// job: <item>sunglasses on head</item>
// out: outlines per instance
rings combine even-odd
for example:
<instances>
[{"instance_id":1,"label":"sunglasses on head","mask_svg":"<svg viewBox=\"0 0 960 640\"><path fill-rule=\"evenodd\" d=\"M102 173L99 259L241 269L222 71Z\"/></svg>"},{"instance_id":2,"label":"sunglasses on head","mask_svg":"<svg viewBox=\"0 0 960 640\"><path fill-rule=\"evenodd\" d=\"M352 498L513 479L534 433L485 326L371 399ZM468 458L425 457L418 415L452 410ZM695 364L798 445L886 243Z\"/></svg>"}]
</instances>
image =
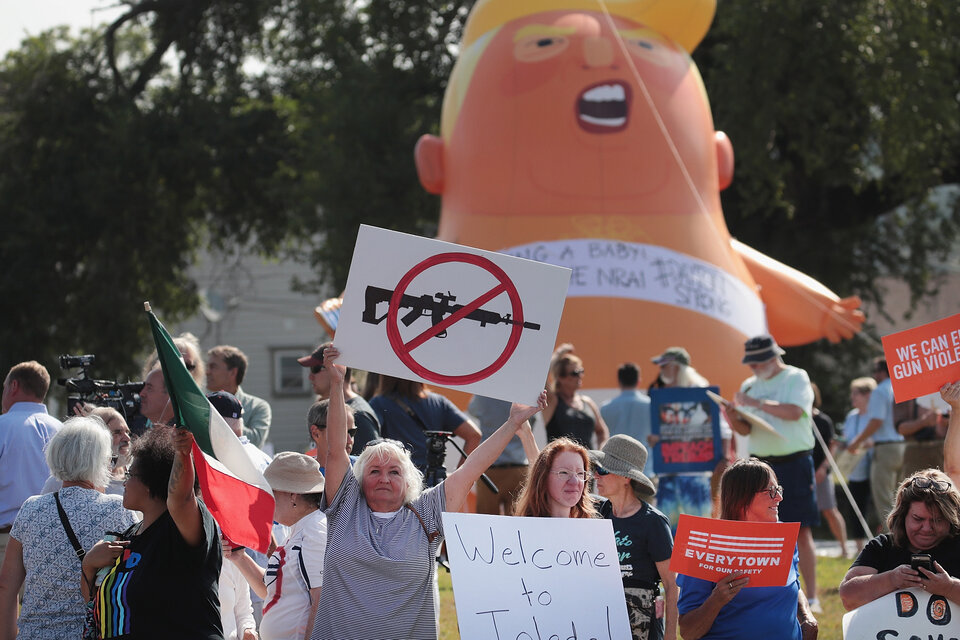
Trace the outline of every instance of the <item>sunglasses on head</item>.
<instances>
[{"instance_id":1,"label":"sunglasses on head","mask_svg":"<svg viewBox=\"0 0 960 640\"><path fill-rule=\"evenodd\" d=\"M914 477L911 483L915 487L923 489L932 489L933 491L942 493L947 491L952 487L951 483L945 481L935 480L925 476Z\"/></svg>"}]
</instances>

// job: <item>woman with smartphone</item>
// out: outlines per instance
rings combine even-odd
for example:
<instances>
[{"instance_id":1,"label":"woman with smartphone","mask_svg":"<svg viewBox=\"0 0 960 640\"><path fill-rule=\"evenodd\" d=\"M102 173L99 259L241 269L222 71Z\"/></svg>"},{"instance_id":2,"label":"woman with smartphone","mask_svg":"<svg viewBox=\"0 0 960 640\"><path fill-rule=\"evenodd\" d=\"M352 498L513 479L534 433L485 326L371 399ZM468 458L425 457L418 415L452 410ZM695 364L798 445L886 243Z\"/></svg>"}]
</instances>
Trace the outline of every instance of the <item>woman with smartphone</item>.
<instances>
[{"instance_id":1,"label":"woman with smartphone","mask_svg":"<svg viewBox=\"0 0 960 640\"><path fill-rule=\"evenodd\" d=\"M894 508L886 521L891 533L878 536L868 543L840 584L839 593L846 609L851 610L896 590L915 587L960 603L960 573L960 491L956 488L960 478L960 382L945 385L940 391L942 399L951 406L951 418L944 446L944 472L934 469L928 469L915 473L902 482L897 492Z\"/></svg>"},{"instance_id":2,"label":"woman with smartphone","mask_svg":"<svg viewBox=\"0 0 960 640\"><path fill-rule=\"evenodd\" d=\"M960 576L960 495L950 477L937 469L928 469L909 476L899 487L894 508L886 521L891 533L879 535L866 545L840 584L839 593L846 609L851 610L894 591L914 587L947 597L960 603L960 580L951 576Z\"/></svg>"}]
</instances>

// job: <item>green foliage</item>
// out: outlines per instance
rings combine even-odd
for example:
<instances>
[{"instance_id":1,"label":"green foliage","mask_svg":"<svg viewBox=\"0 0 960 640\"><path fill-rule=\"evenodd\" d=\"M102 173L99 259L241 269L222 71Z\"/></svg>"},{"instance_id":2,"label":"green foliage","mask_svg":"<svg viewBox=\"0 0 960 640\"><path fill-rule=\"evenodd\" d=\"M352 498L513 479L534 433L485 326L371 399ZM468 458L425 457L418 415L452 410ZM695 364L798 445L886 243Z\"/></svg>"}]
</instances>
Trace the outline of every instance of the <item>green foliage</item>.
<instances>
[{"instance_id":1,"label":"green foliage","mask_svg":"<svg viewBox=\"0 0 960 640\"><path fill-rule=\"evenodd\" d=\"M955 191L940 186L958 181L958 108L960 52L955 45L960 7L952 3L851 1L818 4L763 1L720 3L714 24L695 55L712 103L716 128L728 132L736 151L736 174L732 186L722 194L725 215L732 234L755 248L814 277L843 296L856 294L883 307L882 277L901 279L909 285L913 303L935 292L941 264L955 246L960 212ZM807 369L824 390L828 411L837 418L845 405L848 380L869 371L865 362L881 348L870 325L860 338L835 347L820 343L791 350L787 360Z\"/></svg>"},{"instance_id":2,"label":"green foliage","mask_svg":"<svg viewBox=\"0 0 960 640\"><path fill-rule=\"evenodd\" d=\"M0 282L0 294L15 304L0 329L0 369L24 357L48 358L67 349L97 352L105 361L103 371L133 370L133 357L150 344L138 308L149 298L168 322L195 309L196 297L185 270L199 248L243 246L266 254L295 253L316 267L317 278L302 287L327 293L344 285L358 225L364 223L429 235L435 232L440 203L418 185L411 151L420 135L437 131L443 94L471 0L348 0L123 0L129 11L99 33L71 42L62 31L32 39L0 63L0 197L8 224L1 242L7 266ZM729 228L742 241L818 279L839 293L882 303L881 277L905 279L915 299L935 291L940 265L955 242L960 213L955 192L940 187L958 179L960 5L954 3L833 1L817 4L735 0L721 3L708 36L694 54L712 101L717 129L728 132L736 149L736 180L722 197ZM820 344L790 351L789 360L808 368L838 412L847 382L879 347L868 338L831 348Z\"/></svg>"}]
</instances>

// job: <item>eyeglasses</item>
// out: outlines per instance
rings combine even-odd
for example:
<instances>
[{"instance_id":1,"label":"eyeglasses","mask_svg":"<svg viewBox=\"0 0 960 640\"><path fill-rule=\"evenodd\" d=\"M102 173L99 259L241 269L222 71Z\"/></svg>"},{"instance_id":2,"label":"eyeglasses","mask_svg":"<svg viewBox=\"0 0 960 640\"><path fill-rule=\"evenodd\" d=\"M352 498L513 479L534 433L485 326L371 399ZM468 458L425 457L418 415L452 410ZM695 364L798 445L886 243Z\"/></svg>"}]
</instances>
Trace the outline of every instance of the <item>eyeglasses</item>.
<instances>
[{"instance_id":1,"label":"eyeglasses","mask_svg":"<svg viewBox=\"0 0 960 640\"><path fill-rule=\"evenodd\" d=\"M585 471L581 471L575 472L567 470L560 470L558 471L550 471L549 473L557 476L564 484L574 479L579 482L586 482L590 475Z\"/></svg>"},{"instance_id":2,"label":"eyeglasses","mask_svg":"<svg viewBox=\"0 0 960 640\"><path fill-rule=\"evenodd\" d=\"M560 377L578 377L578 378L582 377L585 372L584 368L579 368L565 373Z\"/></svg>"},{"instance_id":3,"label":"eyeglasses","mask_svg":"<svg viewBox=\"0 0 960 640\"><path fill-rule=\"evenodd\" d=\"M324 370L326 366L322 365L315 365L310 367L310 371L314 374L316 374Z\"/></svg>"},{"instance_id":4,"label":"eyeglasses","mask_svg":"<svg viewBox=\"0 0 960 640\"><path fill-rule=\"evenodd\" d=\"M767 493L771 499L775 499L779 496L783 497L784 489L782 485L776 485L755 493Z\"/></svg>"},{"instance_id":5,"label":"eyeglasses","mask_svg":"<svg viewBox=\"0 0 960 640\"><path fill-rule=\"evenodd\" d=\"M912 479L911 484L917 488L926 489L928 488L940 493L948 491L952 486L950 482L935 480L925 476L919 476Z\"/></svg>"},{"instance_id":6,"label":"eyeglasses","mask_svg":"<svg viewBox=\"0 0 960 640\"><path fill-rule=\"evenodd\" d=\"M595 469L596 475L601 476L605 476L610 474L611 472L600 466L596 466Z\"/></svg>"}]
</instances>

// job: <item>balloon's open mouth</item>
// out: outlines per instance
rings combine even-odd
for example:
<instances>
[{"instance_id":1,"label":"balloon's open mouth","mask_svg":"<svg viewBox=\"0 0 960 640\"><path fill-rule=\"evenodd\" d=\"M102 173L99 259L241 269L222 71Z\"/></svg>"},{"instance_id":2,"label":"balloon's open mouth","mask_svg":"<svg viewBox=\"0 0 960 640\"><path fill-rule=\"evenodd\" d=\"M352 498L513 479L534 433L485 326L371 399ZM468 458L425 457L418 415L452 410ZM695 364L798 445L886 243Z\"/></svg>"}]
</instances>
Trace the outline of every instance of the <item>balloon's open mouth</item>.
<instances>
[{"instance_id":1,"label":"balloon's open mouth","mask_svg":"<svg viewBox=\"0 0 960 640\"><path fill-rule=\"evenodd\" d=\"M591 86L583 91L578 97L576 108L578 125L583 129L592 133L611 133L623 130L627 126L631 93L630 86L618 81L610 81Z\"/></svg>"}]
</instances>

